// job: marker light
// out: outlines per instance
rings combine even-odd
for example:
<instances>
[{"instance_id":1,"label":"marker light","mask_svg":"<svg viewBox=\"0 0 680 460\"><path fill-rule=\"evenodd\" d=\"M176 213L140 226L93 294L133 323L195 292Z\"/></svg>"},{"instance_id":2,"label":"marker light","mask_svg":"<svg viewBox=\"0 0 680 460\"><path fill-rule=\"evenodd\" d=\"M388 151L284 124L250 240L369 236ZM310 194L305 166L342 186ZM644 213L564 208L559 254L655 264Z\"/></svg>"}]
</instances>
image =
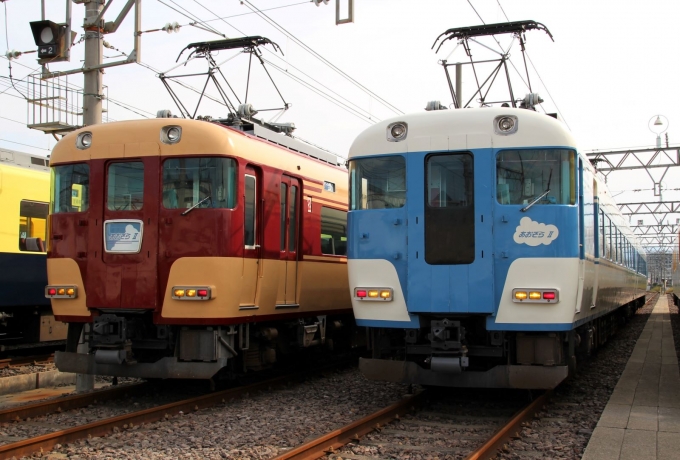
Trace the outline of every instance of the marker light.
<instances>
[{"instance_id":1,"label":"marker light","mask_svg":"<svg viewBox=\"0 0 680 460\"><path fill-rule=\"evenodd\" d=\"M377 301L393 301L393 289L389 288L355 288L354 293L354 297L356 300Z\"/></svg>"},{"instance_id":2,"label":"marker light","mask_svg":"<svg viewBox=\"0 0 680 460\"><path fill-rule=\"evenodd\" d=\"M559 301L559 291L555 289L528 289L518 288L512 290L512 301L518 303L539 303L543 304L556 303Z\"/></svg>"},{"instance_id":3,"label":"marker light","mask_svg":"<svg viewBox=\"0 0 680 460\"><path fill-rule=\"evenodd\" d=\"M527 297L527 293L523 291L518 291L514 293L514 298L520 300L525 300Z\"/></svg>"},{"instance_id":4,"label":"marker light","mask_svg":"<svg viewBox=\"0 0 680 460\"><path fill-rule=\"evenodd\" d=\"M72 299L77 297L77 286L46 286L45 291L45 298L64 299Z\"/></svg>"},{"instance_id":5,"label":"marker light","mask_svg":"<svg viewBox=\"0 0 680 460\"><path fill-rule=\"evenodd\" d=\"M174 286L171 291L172 293L172 298L176 300L209 300L213 298L212 291L211 287L199 286Z\"/></svg>"}]
</instances>

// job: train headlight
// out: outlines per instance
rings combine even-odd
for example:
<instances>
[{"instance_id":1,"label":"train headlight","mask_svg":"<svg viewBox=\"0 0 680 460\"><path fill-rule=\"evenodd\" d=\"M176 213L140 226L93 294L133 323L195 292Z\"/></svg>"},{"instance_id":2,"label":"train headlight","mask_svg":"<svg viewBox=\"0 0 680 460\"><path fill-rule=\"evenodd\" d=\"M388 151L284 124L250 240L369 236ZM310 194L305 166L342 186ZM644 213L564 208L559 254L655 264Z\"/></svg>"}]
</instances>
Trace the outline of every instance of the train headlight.
<instances>
[{"instance_id":1,"label":"train headlight","mask_svg":"<svg viewBox=\"0 0 680 460\"><path fill-rule=\"evenodd\" d=\"M393 301L393 289L389 288L374 288L354 288L354 298L357 300L380 301Z\"/></svg>"},{"instance_id":2,"label":"train headlight","mask_svg":"<svg viewBox=\"0 0 680 460\"><path fill-rule=\"evenodd\" d=\"M527 289L519 288L517 289L513 289L512 294L512 301L518 303L541 303L545 304L552 303L557 303L559 300L559 291L556 289Z\"/></svg>"},{"instance_id":3,"label":"train headlight","mask_svg":"<svg viewBox=\"0 0 680 460\"><path fill-rule=\"evenodd\" d=\"M504 116L499 116L494 119L494 130L496 134L503 135L507 135L514 134L518 129L518 117L511 115L502 115Z\"/></svg>"},{"instance_id":4,"label":"train headlight","mask_svg":"<svg viewBox=\"0 0 680 460\"><path fill-rule=\"evenodd\" d=\"M212 287L202 286L174 286L171 291L172 293L172 298L176 300L209 300L215 297L213 291Z\"/></svg>"},{"instance_id":5,"label":"train headlight","mask_svg":"<svg viewBox=\"0 0 680 460\"><path fill-rule=\"evenodd\" d=\"M82 150L86 149L90 147L92 143L92 133L90 132L83 132L79 134L78 135L76 139L76 146L77 148Z\"/></svg>"},{"instance_id":6,"label":"train headlight","mask_svg":"<svg viewBox=\"0 0 680 460\"><path fill-rule=\"evenodd\" d=\"M408 128L407 123L403 122L397 122L387 125L387 140L391 142L399 142L405 140L407 136Z\"/></svg>"},{"instance_id":7,"label":"train headlight","mask_svg":"<svg viewBox=\"0 0 680 460\"><path fill-rule=\"evenodd\" d=\"M77 297L77 286L60 286L48 285L45 289L45 297L52 299L72 299Z\"/></svg>"},{"instance_id":8,"label":"train headlight","mask_svg":"<svg viewBox=\"0 0 680 460\"><path fill-rule=\"evenodd\" d=\"M160 138L163 143L168 144L174 144L178 143L181 139L182 132L182 128L180 126L173 125L169 126L164 126L161 130Z\"/></svg>"}]
</instances>

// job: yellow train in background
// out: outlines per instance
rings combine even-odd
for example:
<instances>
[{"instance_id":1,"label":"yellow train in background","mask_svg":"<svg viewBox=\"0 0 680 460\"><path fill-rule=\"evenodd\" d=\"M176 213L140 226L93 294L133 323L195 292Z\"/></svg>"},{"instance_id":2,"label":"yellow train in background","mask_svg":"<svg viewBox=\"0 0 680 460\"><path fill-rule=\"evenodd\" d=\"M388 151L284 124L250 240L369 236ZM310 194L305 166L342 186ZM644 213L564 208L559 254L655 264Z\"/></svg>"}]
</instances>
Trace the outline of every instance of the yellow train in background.
<instances>
[{"instance_id":1,"label":"yellow train in background","mask_svg":"<svg viewBox=\"0 0 680 460\"><path fill-rule=\"evenodd\" d=\"M50 178L48 160L37 156L0 148L0 352L33 345L44 345L57 344L66 338L67 327L65 323L54 321L49 300L44 297L44 288L47 283L45 242L46 238Z\"/></svg>"}]
</instances>

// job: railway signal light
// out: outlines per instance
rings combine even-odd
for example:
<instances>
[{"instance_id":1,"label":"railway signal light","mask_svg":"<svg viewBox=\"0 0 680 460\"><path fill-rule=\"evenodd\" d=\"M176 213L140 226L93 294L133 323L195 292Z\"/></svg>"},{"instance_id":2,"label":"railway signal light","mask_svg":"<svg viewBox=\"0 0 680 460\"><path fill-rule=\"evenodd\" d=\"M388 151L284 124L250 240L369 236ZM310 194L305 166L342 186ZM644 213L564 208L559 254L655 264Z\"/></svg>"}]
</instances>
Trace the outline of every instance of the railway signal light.
<instances>
[{"instance_id":1,"label":"railway signal light","mask_svg":"<svg viewBox=\"0 0 680 460\"><path fill-rule=\"evenodd\" d=\"M58 24L49 20L43 20L30 22L33 37L35 42L38 47L38 59L48 59L51 62L69 60L69 46L75 37L75 32L72 32L70 37L67 37L70 27L66 24Z\"/></svg>"}]
</instances>

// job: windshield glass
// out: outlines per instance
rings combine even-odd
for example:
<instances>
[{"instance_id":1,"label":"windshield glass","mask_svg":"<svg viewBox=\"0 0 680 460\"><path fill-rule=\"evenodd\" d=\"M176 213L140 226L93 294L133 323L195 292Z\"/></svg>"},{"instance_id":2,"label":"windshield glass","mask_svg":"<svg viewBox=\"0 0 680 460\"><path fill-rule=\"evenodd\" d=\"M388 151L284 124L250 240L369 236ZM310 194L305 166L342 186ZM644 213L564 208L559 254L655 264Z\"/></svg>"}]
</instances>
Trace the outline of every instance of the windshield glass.
<instances>
[{"instance_id":1,"label":"windshield glass","mask_svg":"<svg viewBox=\"0 0 680 460\"><path fill-rule=\"evenodd\" d=\"M235 183L236 163L233 159L212 157L194 157L190 158L174 158L166 160L163 164L163 206L167 209L184 209L192 207L205 199L198 208L233 208L235 204Z\"/></svg>"},{"instance_id":2,"label":"windshield glass","mask_svg":"<svg viewBox=\"0 0 680 460\"><path fill-rule=\"evenodd\" d=\"M82 212L88 210L89 200L89 166L86 164L74 164L72 165L57 166L52 167L51 176L51 195L50 206L52 214L67 212Z\"/></svg>"},{"instance_id":3,"label":"windshield glass","mask_svg":"<svg viewBox=\"0 0 680 460\"><path fill-rule=\"evenodd\" d=\"M558 204L575 204L575 154L573 150L559 149L541 149L539 150L505 150L498 153L496 163L497 193L497 201L501 204L526 205L547 191L551 190L535 205Z\"/></svg>"},{"instance_id":4,"label":"windshield glass","mask_svg":"<svg viewBox=\"0 0 680 460\"><path fill-rule=\"evenodd\" d=\"M405 158L401 156L385 156L377 158L350 160L350 210L393 208L399 208L404 206L406 201L406 175Z\"/></svg>"},{"instance_id":5,"label":"windshield glass","mask_svg":"<svg viewBox=\"0 0 680 460\"><path fill-rule=\"evenodd\" d=\"M143 204L144 168L142 162L111 163L108 169L108 186L107 205L109 210L141 210Z\"/></svg>"}]
</instances>

